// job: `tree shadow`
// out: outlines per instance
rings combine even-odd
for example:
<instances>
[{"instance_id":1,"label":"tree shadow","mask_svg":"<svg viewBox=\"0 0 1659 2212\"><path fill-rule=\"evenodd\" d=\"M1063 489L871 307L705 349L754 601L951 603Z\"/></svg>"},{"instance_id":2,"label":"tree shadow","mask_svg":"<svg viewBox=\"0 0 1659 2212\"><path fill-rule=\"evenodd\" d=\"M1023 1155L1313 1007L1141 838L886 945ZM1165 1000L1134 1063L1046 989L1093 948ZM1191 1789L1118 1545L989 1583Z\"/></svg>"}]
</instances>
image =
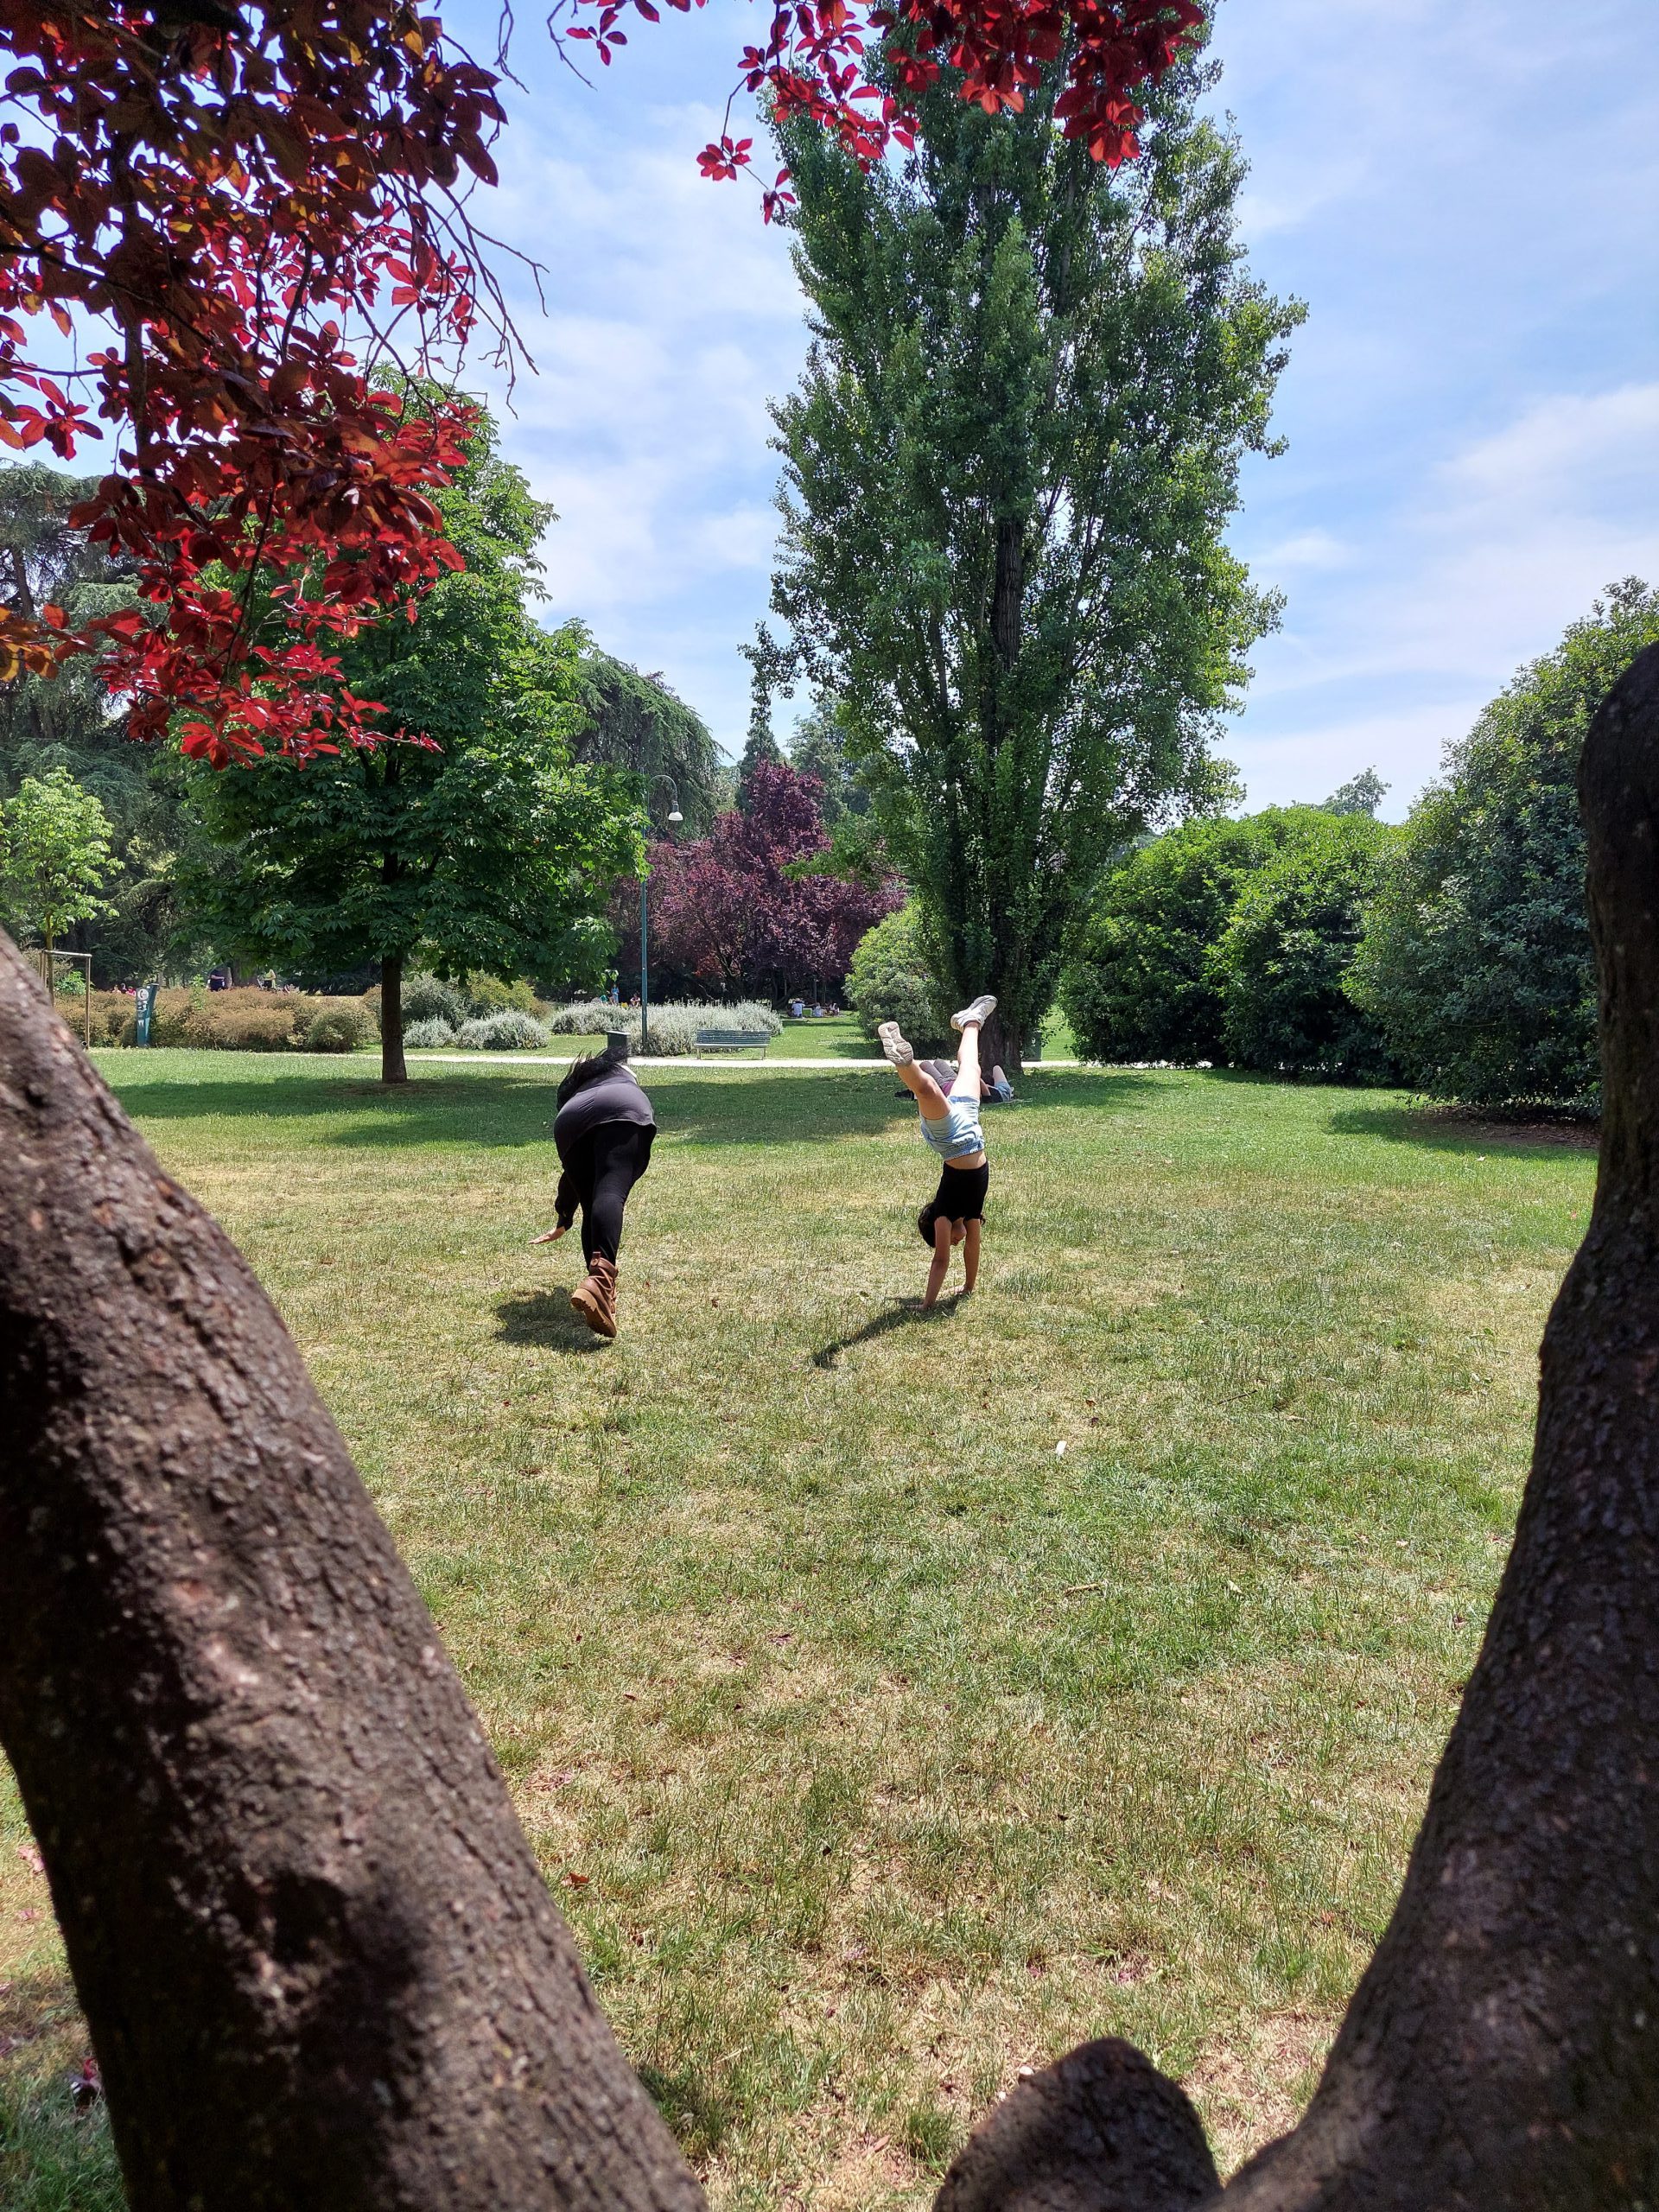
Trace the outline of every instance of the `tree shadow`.
<instances>
[{"instance_id":1,"label":"tree shadow","mask_svg":"<svg viewBox=\"0 0 1659 2212\"><path fill-rule=\"evenodd\" d=\"M1558 1159L1566 1154L1594 1154L1599 1144L1599 1125L1583 1121L1503 1119L1460 1109L1401 1103L1395 1106L1346 1107L1332 1110L1328 1125L1333 1134L1369 1136L1434 1150L1471 1155L1496 1154L1535 1160Z\"/></svg>"},{"instance_id":2,"label":"tree shadow","mask_svg":"<svg viewBox=\"0 0 1659 2212\"><path fill-rule=\"evenodd\" d=\"M594 1334L569 1306L568 1291L525 1293L500 1299L496 1305L498 1341L548 1351L589 1354L606 1350L609 1340Z\"/></svg>"},{"instance_id":3,"label":"tree shadow","mask_svg":"<svg viewBox=\"0 0 1659 2212\"><path fill-rule=\"evenodd\" d=\"M964 1294L959 1291L942 1299L931 1309L925 1309L918 1296L903 1299L873 1317L859 1329L825 1344L810 1355L812 1365L821 1370L833 1369L842 1353L913 1324L933 1325L952 1313Z\"/></svg>"},{"instance_id":4,"label":"tree shadow","mask_svg":"<svg viewBox=\"0 0 1659 2212\"><path fill-rule=\"evenodd\" d=\"M433 1146L510 1149L550 1145L559 1068L495 1068L472 1073L415 1074L407 1085L384 1087L368 1075L276 1074L257 1077L169 1077L118 1068L108 1071L120 1102L135 1120L161 1123L285 1120L314 1126L317 1141L345 1148ZM913 1126L916 1109L885 1068L742 1075L721 1070L658 1068L642 1071L642 1082L655 1102L662 1141L705 1145L767 1145L872 1135ZM1106 1117L1133 1109L1157 1088L1154 1080L1135 1071L1034 1071L1022 1080L1017 1103L986 1109L994 1129L1014 1129L1025 1116L1078 1107Z\"/></svg>"}]
</instances>

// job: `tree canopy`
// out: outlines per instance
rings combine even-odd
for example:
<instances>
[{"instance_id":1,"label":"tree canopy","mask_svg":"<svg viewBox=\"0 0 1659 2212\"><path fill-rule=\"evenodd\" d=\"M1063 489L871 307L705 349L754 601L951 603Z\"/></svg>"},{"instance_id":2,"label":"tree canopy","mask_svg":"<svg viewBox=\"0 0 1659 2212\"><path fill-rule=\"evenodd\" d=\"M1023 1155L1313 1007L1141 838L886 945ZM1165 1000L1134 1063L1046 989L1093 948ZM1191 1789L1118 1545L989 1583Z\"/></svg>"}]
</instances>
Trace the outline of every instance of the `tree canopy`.
<instances>
[{"instance_id":1,"label":"tree canopy","mask_svg":"<svg viewBox=\"0 0 1659 2212\"><path fill-rule=\"evenodd\" d=\"M465 347L483 320L510 362L514 333L467 204L472 184L496 179L486 142L504 118L497 92L511 10L496 72L480 67L440 20L398 0L137 0L117 9L43 10L29 0L0 0L0 52L11 59L0 161L6 248L0 264L0 442L19 451L43 443L66 461L107 421L122 442L76 517L134 564L144 603L71 626L62 608L0 609L0 679L95 650L143 738L175 728L190 752L212 761L373 741L376 726L335 652L365 614L429 588L454 560L429 496L461 465L465 411L448 397ZM965 70L961 89L992 109L1018 99L1074 17L1065 125L1107 162L1135 152L1135 88L1161 73L1200 15L1193 0L1063 0L1010 10L991 0L900 0L913 32L906 84L931 82L944 46ZM741 55L742 79L783 113L814 117L865 162L908 127L902 98L868 105L855 81L867 0L829 7L775 6L770 34ZM628 0L582 0L594 12L570 31L611 60ZM748 164L750 142L725 132L701 157L706 175L730 176ZM45 315L68 344L70 367L30 343L29 324ZM393 392L378 374L391 360L421 378L447 364L448 375Z\"/></svg>"},{"instance_id":2,"label":"tree canopy","mask_svg":"<svg viewBox=\"0 0 1659 2212\"><path fill-rule=\"evenodd\" d=\"M96 798L81 787L66 768L57 766L41 777L25 777L15 796L0 807L0 893L10 917L38 931L48 954L68 925L103 912L105 903L100 894L112 871L109 819Z\"/></svg>"},{"instance_id":3,"label":"tree canopy","mask_svg":"<svg viewBox=\"0 0 1659 2212\"><path fill-rule=\"evenodd\" d=\"M1244 451L1267 449L1269 398L1299 308L1274 301L1248 274L1233 213L1244 168L1235 143L1197 111L1211 73L1182 60L1155 97L1140 161L1113 175L1063 135L1059 65L1029 91L1020 115L988 117L944 83L920 99L915 151L903 165L866 168L804 124L782 132L798 194L796 265L810 304L811 351L800 390L774 410L784 456L783 540L772 601L789 633L773 666L835 693L855 761L876 797L898 861L924 903L950 992L996 991L1013 1058L1046 1008L1077 909L1110 852L1152 820L1210 791L1205 750L1244 673L1243 652L1274 614L1224 542ZM900 67L890 41L877 82Z\"/></svg>"},{"instance_id":4,"label":"tree canopy","mask_svg":"<svg viewBox=\"0 0 1659 2212\"><path fill-rule=\"evenodd\" d=\"M1484 1104L1586 1105L1598 1096L1595 979L1585 898L1585 845L1576 781L1586 732L1599 704L1643 648L1659 638L1659 591L1633 578L1612 585L1555 650L1522 669L1465 737L1446 747L1441 779L1420 797L1371 906L1350 978L1351 993L1379 1024L1413 1081L1440 1094Z\"/></svg>"},{"instance_id":5,"label":"tree canopy","mask_svg":"<svg viewBox=\"0 0 1659 2212\"><path fill-rule=\"evenodd\" d=\"M755 766L747 807L721 812L707 837L684 844L655 842L651 849L652 943L654 959L728 999L750 993L779 997L792 988L838 990L861 938L899 898L891 880L870 885L801 865L827 853L817 782L783 763L761 760ZM631 899L620 915L626 945L637 959L637 933L627 944Z\"/></svg>"},{"instance_id":6,"label":"tree canopy","mask_svg":"<svg viewBox=\"0 0 1659 2212\"><path fill-rule=\"evenodd\" d=\"M577 645L575 701L580 710L570 736L576 760L621 769L644 779L666 774L673 784L690 836L707 831L722 798L720 756L705 721L672 690L661 674L645 674L597 646L580 623L565 626Z\"/></svg>"},{"instance_id":7,"label":"tree canopy","mask_svg":"<svg viewBox=\"0 0 1659 2212\"><path fill-rule=\"evenodd\" d=\"M422 599L417 619L365 627L342 654L349 680L429 742L403 741L301 762L281 757L194 774L190 796L218 849L216 864L195 867L190 896L226 948L257 963L340 970L369 959L381 963L383 1049L389 1079L403 1073L398 988L404 965L416 953L441 973L556 971L563 934L597 911L608 880L639 861L636 810L612 771L575 762L569 740L580 720L575 638L541 631L526 608L537 575L535 550L550 512L531 498L521 473L499 460L489 417L479 409L470 422L466 469L439 497L445 527L464 564Z\"/></svg>"}]
</instances>

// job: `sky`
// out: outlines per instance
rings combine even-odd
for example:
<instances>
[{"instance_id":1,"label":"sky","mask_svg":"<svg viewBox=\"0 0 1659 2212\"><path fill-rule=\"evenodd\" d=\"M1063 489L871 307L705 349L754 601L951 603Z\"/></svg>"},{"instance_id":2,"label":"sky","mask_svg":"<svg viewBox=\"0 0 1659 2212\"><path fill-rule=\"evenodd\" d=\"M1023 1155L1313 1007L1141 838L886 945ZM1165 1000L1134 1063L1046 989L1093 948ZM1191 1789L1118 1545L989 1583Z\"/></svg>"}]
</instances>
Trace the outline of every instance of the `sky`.
<instances>
[{"instance_id":1,"label":"sky","mask_svg":"<svg viewBox=\"0 0 1659 2212\"><path fill-rule=\"evenodd\" d=\"M1224 0L1214 48L1225 69L1214 105L1232 118L1250 165L1239 225L1259 278L1308 306L1274 409L1283 454L1249 459L1233 542L1257 581L1285 595L1281 627L1255 647L1249 690L1219 747L1243 775L1249 806L1320 798L1369 766L1391 786L1382 811L1399 817L1486 702L1620 576L1659 577L1659 8L1642 0ZM738 651L767 609L777 474L767 405L798 378L806 334L785 236L762 226L753 186L704 183L694 156L717 128L747 18L721 0L695 15L637 27L614 66L586 85L556 57L534 11L515 30L498 191L480 196L478 219L508 247L541 264L541 279L498 253L528 359L512 390L475 360L467 379L499 402L505 451L560 514L544 544L549 620L581 616L603 647L668 680L735 753L748 721L748 667ZM495 0L463 0L445 19L484 60L495 50Z\"/></svg>"}]
</instances>

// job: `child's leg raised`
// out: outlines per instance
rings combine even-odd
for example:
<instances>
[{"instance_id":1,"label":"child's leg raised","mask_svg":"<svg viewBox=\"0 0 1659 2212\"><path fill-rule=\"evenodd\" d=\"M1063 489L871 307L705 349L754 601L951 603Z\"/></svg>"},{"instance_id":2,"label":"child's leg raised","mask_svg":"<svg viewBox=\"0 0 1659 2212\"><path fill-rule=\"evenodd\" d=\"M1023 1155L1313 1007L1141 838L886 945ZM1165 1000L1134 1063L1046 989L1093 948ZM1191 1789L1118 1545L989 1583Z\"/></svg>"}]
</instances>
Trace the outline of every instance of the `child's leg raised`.
<instances>
[{"instance_id":1,"label":"child's leg raised","mask_svg":"<svg viewBox=\"0 0 1659 2212\"><path fill-rule=\"evenodd\" d=\"M923 1119L936 1121L945 1118L948 1103L946 1096L932 1077L925 1070L913 1062L896 1065L895 1071L916 1100Z\"/></svg>"},{"instance_id":2,"label":"child's leg raised","mask_svg":"<svg viewBox=\"0 0 1659 2212\"><path fill-rule=\"evenodd\" d=\"M951 1090L952 1096L967 1096L977 1102L980 1096L979 1025L976 1022L967 1025L962 1031L957 1058L957 1074Z\"/></svg>"}]
</instances>

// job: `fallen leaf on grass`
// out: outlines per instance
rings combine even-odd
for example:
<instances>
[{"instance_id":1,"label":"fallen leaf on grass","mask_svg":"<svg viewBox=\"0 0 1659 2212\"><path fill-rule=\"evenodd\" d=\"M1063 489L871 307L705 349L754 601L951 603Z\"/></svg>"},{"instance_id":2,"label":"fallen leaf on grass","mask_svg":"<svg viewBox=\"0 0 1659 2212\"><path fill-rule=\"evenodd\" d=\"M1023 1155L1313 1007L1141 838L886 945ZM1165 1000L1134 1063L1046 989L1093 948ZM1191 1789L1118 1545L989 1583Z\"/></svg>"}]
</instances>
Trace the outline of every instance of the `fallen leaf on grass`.
<instances>
[{"instance_id":1,"label":"fallen leaf on grass","mask_svg":"<svg viewBox=\"0 0 1659 2212\"><path fill-rule=\"evenodd\" d=\"M588 1885L591 1877L587 1873L567 1870L564 1879L570 1886L578 1888Z\"/></svg>"}]
</instances>

